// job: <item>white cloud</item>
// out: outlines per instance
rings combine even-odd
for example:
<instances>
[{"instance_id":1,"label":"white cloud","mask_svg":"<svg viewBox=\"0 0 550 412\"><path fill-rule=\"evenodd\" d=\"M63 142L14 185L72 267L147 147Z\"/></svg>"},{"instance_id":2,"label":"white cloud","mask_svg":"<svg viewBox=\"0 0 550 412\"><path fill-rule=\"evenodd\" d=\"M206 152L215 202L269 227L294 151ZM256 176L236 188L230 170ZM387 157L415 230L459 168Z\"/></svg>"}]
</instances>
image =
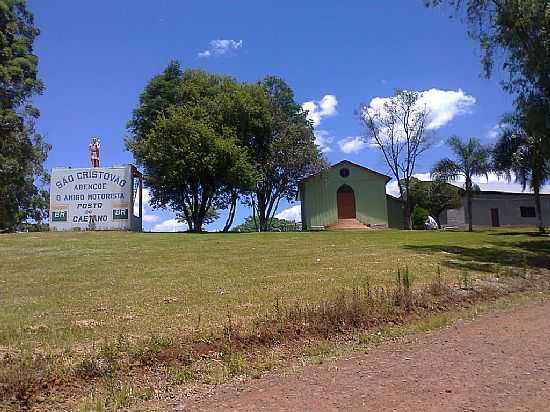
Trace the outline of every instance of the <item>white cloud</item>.
<instances>
[{"instance_id":1,"label":"white cloud","mask_svg":"<svg viewBox=\"0 0 550 412\"><path fill-rule=\"evenodd\" d=\"M515 182L515 178L512 174L512 178L510 182L505 178L499 176L493 173L489 173L488 178L484 176L474 177L473 181L479 186L482 191L498 191L519 193L532 193L528 186L524 192L523 192L521 184ZM461 178L456 181L450 183L462 188L464 184L464 178ZM541 193L550 193L550 184L541 188Z\"/></svg>"},{"instance_id":2,"label":"white cloud","mask_svg":"<svg viewBox=\"0 0 550 412\"><path fill-rule=\"evenodd\" d=\"M396 180L394 179L388 183L386 187L386 193L392 195L396 197L400 196L398 185ZM431 179L430 173L417 173L412 176L422 181L430 181Z\"/></svg>"},{"instance_id":3,"label":"white cloud","mask_svg":"<svg viewBox=\"0 0 550 412\"><path fill-rule=\"evenodd\" d=\"M365 139L360 136L356 136L354 137L348 137L338 141L338 144L342 152L348 154L357 153L364 149L368 144Z\"/></svg>"},{"instance_id":4,"label":"white cloud","mask_svg":"<svg viewBox=\"0 0 550 412\"><path fill-rule=\"evenodd\" d=\"M142 196L143 206L143 210L142 221L145 223L152 223L156 222L160 220L159 216L152 213L152 209L150 205L151 196L149 189L143 187ZM137 211L139 207L139 200L136 195L134 206L134 210Z\"/></svg>"},{"instance_id":5,"label":"white cloud","mask_svg":"<svg viewBox=\"0 0 550 412\"><path fill-rule=\"evenodd\" d=\"M472 96L467 95L460 89L457 91L447 91L434 89L423 92L418 104L425 105L430 111L430 122L427 128L430 130L436 130L446 125L459 115L471 113L471 109L476 104L476 99Z\"/></svg>"},{"instance_id":6,"label":"white cloud","mask_svg":"<svg viewBox=\"0 0 550 412\"><path fill-rule=\"evenodd\" d=\"M329 132L325 130L316 130L314 131L315 139L315 143L323 153L327 153L332 151L331 146L330 148L331 143L332 145L333 139Z\"/></svg>"},{"instance_id":7,"label":"white cloud","mask_svg":"<svg viewBox=\"0 0 550 412\"><path fill-rule=\"evenodd\" d=\"M436 130L445 126L458 116L469 113L477 101L474 97L466 94L460 89L456 91L448 90L432 89L420 92L420 97L417 102L416 110L422 110L427 107L429 114L429 122L426 128L428 130ZM384 107L385 104L391 102L393 97L374 97L368 106L363 109L363 116L365 116L365 111L372 113L379 113L383 118L388 115Z\"/></svg>"},{"instance_id":8,"label":"white cloud","mask_svg":"<svg viewBox=\"0 0 550 412\"><path fill-rule=\"evenodd\" d=\"M308 112L307 118L312 121L314 127L319 126L323 118L326 117L333 116L337 114L337 107L338 103L337 98L333 95L328 94L323 97L320 101L308 101L302 104L303 110Z\"/></svg>"},{"instance_id":9,"label":"white cloud","mask_svg":"<svg viewBox=\"0 0 550 412\"><path fill-rule=\"evenodd\" d=\"M481 190L511 192L515 192L522 193L522 188L521 184L515 182L515 176L512 174L510 183L505 177L500 177L494 173L489 173L487 178L484 176L477 176L472 179L479 186ZM462 188L465 181L463 177L462 177L451 183ZM550 185L542 187L541 193L550 193ZM524 193L531 193L528 185Z\"/></svg>"},{"instance_id":10,"label":"white cloud","mask_svg":"<svg viewBox=\"0 0 550 412\"><path fill-rule=\"evenodd\" d=\"M198 53L198 57L202 58L206 58L214 56L221 56L226 54L229 52L238 50L242 48L243 44L243 40L219 39L217 40L212 40L209 44L209 48L202 52Z\"/></svg>"},{"instance_id":11,"label":"white cloud","mask_svg":"<svg viewBox=\"0 0 550 412\"><path fill-rule=\"evenodd\" d=\"M142 221L145 223L154 223L159 221L160 219L161 218L157 215L148 213L148 211L144 209L143 212Z\"/></svg>"},{"instance_id":12,"label":"white cloud","mask_svg":"<svg viewBox=\"0 0 550 412\"><path fill-rule=\"evenodd\" d=\"M164 220L164 221L154 226L151 230L154 232L176 232L183 231L187 229L187 225L184 223L180 222L173 218L173 219Z\"/></svg>"},{"instance_id":13,"label":"white cloud","mask_svg":"<svg viewBox=\"0 0 550 412\"><path fill-rule=\"evenodd\" d=\"M488 132L486 136L488 139L493 140L497 139L502 133L504 128L504 125L500 123L492 127Z\"/></svg>"},{"instance_id":14,"label":"white cloud","mask_svg":"<svg viewBox=\"0 0 550 412\"><path fill-rule=\"evenodd\" d=\"M323 153L327 153L332 151L330 146L334 140L328 131L317 129L324 117L334 116L338 113L336 109L338 104L337 98L333 95L326 94L320 101L308 101L302 104L302 109L308 112L307 118L312 121L314 127L315 141L316 144Z\"/></svg>"},{"instance_id":15,"label":"white cloud","mask_svg":"<svg viewBox=\"0 0 550 412\"><path fill-rule=\"evenodd\" d=\"M297 205L286 209L279 213L274 216L279 219L283 219L295 222L300 222L301 220L301 205Z\"/></svg>"},{"instance_id":16,"label":"white cloud","mask_svg":"<svg viewBox=\"0 0 550 412\"><path fill-rule=\"evenodd\" d=\"M149 205L151 199L151 195L149 189L143 187L142 194L143 203Z\"/></svg>"}]
</instances>

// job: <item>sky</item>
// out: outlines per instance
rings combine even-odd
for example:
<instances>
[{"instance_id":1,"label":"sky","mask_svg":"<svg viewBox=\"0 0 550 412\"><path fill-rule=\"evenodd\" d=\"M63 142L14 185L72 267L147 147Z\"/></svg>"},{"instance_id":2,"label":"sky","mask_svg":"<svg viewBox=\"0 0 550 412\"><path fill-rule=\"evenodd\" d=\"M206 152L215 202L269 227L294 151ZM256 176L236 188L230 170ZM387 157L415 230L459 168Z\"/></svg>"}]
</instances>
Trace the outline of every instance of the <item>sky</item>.
<instances>
[{"instance_id":1,"label":"sky","mask_svg":"<svg viewBox=\"0 0 550 412\"><path fill-rule=\"evenodd\" d=\"M214 0L208 1L167 0L97 0L88 2L64 0L27 0L41 32L34 49L40 60L39 74L46 87L44 94L34 99L42 114L37 127L52 147L47 163L48 168L64 166L83 167L89 164L88 144L92 135L101 137L101 166L133 163L133 157L125 148L126 125L147 82L166 67L170 60L179 60L184 68L197 68L234 77L241 82L254 82L268 75L279 75L293 88L296 100L308 110L315 125L316 140L331 164L347 159L386 174L390 172L379 151L363 140L365 132L356 113L360 105L375 106L399 89L423 91L423 101L432 111L430 128L434 136L434 146L418 161L418 177L428 179L431 166L440 158L452 155L444 141L453 134L464 138L477 137L487 144L495 143L501 116L512 109L513 98L503 92L499 83L507 74L497 71L490 80L483 78L477 44L467 36L465 23L458 19L450 19L451 9L427 9L421 0L350 0L342 2L304 0L300 2L283 0L275 2ZM145 206L144 230L169 231L185 229L169 210L155 210ZM481 188L490 190L521 191L521 186L492 177L478 181ZM279 217L297 218L299 205L282 202ZM241 223L251 211L240 205L235 222ZM215 231L223 226L223 218L207 228ZM388 184L388 191L395 193L396 184Z\"/></svg>"}]
</instances>

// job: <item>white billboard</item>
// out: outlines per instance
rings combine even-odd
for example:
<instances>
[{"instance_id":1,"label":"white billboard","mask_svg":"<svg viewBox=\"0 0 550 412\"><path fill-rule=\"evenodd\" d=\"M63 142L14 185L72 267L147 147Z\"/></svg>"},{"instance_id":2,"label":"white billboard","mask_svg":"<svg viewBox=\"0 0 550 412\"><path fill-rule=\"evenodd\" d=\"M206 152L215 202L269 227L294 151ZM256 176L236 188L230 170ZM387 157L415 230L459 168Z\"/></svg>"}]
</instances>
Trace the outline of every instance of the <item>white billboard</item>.
<instances>
[{"instance_id":1,"label":"white billboard","mask_svg":"<svg viewBox=\"0 0 550 412\"><path fill-rule=\"evenodd\" d=\"M52 170L50 192L50 230L62 231L79 229L84 230L130 230L141 231L141 174L131 165L117 167L101 168L57 168Z\"/></svg>"}]
</instances>

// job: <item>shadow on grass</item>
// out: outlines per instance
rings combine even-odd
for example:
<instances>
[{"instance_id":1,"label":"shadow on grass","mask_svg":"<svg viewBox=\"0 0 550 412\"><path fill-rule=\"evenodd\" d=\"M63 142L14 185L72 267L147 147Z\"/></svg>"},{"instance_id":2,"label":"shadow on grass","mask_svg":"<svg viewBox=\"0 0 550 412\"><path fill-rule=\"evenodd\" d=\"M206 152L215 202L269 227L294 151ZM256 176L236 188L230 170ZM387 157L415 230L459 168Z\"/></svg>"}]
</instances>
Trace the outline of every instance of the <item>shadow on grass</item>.
<instances>
[{"instance_id":1,"label":"shadow on grass","mask_svg":"<svg viewBox=\"0 0 550 412\"><path fill-rule=\"evenodd\" d=\"M511 242L504 243L498 242L494 242L489 246L469 247L445 245L404 245L406 249L418 252L442 253L448 255L448 259L444 260L444 264L450 267L479 271L490 272L494 272L498 266L509 266L521 268L525 267L543 269L550 269L550 237L548 240Z\"/></svg>"},{"instance_id":2,"label":"shadow on grass","mask_svg":"<svg viewBox=\"0 0 550 412\"><path fill-rule=\"evenodd\" d=\"M499 232L489 233L490 236L525 236L537 238L545 238L550 239L550 233L542 233L530 231L523 232L519 232L515 231L516 232Z\"/></svg>"}]
</instances>

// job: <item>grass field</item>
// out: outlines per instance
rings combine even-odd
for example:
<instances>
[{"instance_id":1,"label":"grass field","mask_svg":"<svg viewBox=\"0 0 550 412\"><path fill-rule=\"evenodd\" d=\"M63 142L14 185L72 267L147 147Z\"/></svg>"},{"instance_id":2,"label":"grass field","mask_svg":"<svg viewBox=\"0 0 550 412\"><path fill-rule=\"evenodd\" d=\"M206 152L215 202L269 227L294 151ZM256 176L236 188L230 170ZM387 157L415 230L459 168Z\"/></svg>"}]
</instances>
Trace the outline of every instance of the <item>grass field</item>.
<instances>
[{"instance_id":1,"label":"grass field","mask_svg":"<svg viewBox=\"0 0 550 412\"><path fill-rule=\"evenodd\" d=\"M371 233L350 232L207 235L107 233L50 233L5 235L0 237L0 345L4 347L33 347L66 349L76 345L88 345L99 339L113 337L120 333L135 335L170 334L224 320L229 312L240 319L255 314L279 300L285 302L296 300L319 301L342 289L364 284L368 280L372 285L394 283L396 268L408 266L416 284L430 281L436 275L438 265L446 278L458 278L465 270L477 277L499 265L550 267L550 239L520 232L494 231L472 233L383 231Z\"/></svg>"},{"instance_id":2,"label":"grass field","mask_svg":"<svg viewBox=\"0 0 550 412\"><path fill-rule=\"evenodd\" d=\"M317 302L333 298L341 290L369 284L383 286L394 285L396 269L408 267L416 286L429 283L440 273L451 283L463 277L479 278L508 266L523 269L550 269L550 238L520 229L476 232L407 232L399 231L190 235L186 234L118 233L48 233L0 235L0 355L8 353L85 353L122 335L136 338L152 336L179 336L193 330L220 326L229 317L244 322L273 307L274 303Z\"/></svg>"}]
</instances>

